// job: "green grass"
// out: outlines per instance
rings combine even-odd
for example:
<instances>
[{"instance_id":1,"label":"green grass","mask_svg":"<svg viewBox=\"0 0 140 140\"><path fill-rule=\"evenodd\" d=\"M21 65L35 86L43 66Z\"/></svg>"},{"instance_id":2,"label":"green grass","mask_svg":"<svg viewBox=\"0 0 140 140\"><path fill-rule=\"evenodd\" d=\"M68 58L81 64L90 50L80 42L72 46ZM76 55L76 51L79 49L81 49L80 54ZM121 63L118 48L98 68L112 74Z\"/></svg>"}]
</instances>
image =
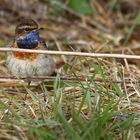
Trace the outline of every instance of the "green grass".
<instances>
[{"instance_id":1,"label":"green grass","mask_svg":"<svg viewBox=\"0 0 140 140\"><path fill-rule=\"evenodd\" d=\"M87 0L81 0L83 1L79 0L70 0L66 2L65 0L44 0L44 2L45 4L53 7L53 12L55 15L59 15L63 13L62 12L67 9L67 10L69 9L76 13L76 14L83 15L88 15L93 13L93 10L91 6L89 1ZM67 2L67 6L65 5Z\"/></svg>"},{"instance_id":2,"label":"green grass","mask_svg":"<svg viewBox=\"0 0 140 140\"><path fill-rule=\"evenodd\" d=\"M125 41L124 40L124 45L128 44L128 42L131 36L135 29L138 25L140 21L140 11L139 11L134 21L132 26L129 30L128 34Z\"/></svg>"},{"instance_id":3,"label":"green grass","mask_svg":"<svg viewBox=\"0 0 140 140\"><path fill-rule=\"evenodd\" d=\"M90 60L88 63L90 68L95 67L94 73L90 73L91 77L91 80L87 82L80 81L76 82L61 81L60 74L57 74L56 81L52 83L53 89L48 90L47 83L41 84L41 90L38 92L33 91L25 87L24 89L28 94L28 98L29 99L25 100L18 95L18 97L14 98L16 96L11 96L5 93L7 101L3 100L0 101L0 113L2 126L4 127L0 135L0 138L6 137L8 140L8 137L4 132L8 133L11 137L10 138L14 140L14 138L21 139L30 139L39 140L37 139L46 140L46 139L53 140L57 139L64 140L74 140L72 139L81 140L99 140L130 139L137 134L135 133L140 131L140 127L139 126L140 122L137 117L139 116L134 112L129 111L129 108L123 106L122 104L126 99L126 95L122 90L122 86L116 83L110 83L110 89L107 81L109 78L107 74L105 69L101 65L102 61L97 61L100 65L93 64ZM89 74L89 72L86 68L82 63L81 58L79 62L84 72L82 74ZM97 75L103 78L103 83L98 83L94 81ZM44 101L43 95L47 96L46 97L46 101ZM77 76L76 72L74 67L74 75Z\"/></svg>"},{"instance_id":4,"label":"green grass","mask_svg":"<svg viewBox=\"0 0 140 140\"><path fill-rule=\"evenodd\" d=\"M0 92L0 139L13 140L91 140L135 140L140 138L140 113L139 100L140 90L138 82L140 72L137 65L132 62L126 66L126 62L112 59L88 58L75 57L72 62L64 65L57 74L54 82L51 81L43 83L36 87L14 86L1 87ZM71 48L76 51L82 46L86 50L89 52L96 52L122 53L123 51L126 53L135 53L133 49L128 51L124 49L123 44L127 45L134 46L129 40L139 22L140 17L140 13L138 12L130 29L125 27L127 22L131 21L131 13L126 15L127 14L121 12L123 5L121 5L121 1L114 0L103 3L97 0L92 3L92 1L84 0L53 0L44 0L51 12L47 16L52 16L55 20L52 21L50 25L45 24L50 30L48 33L52 30L52 34L56 35L57 40L61 42L63 47L63 42L65 41L67 45L65 47L69 46L68 51ZM61 75L78 77L78 76L85 77L90 80L80 81L65 81L61 80ZM91 49L86 48L88 45L71 44L67 43L74 40L78 42L79 40L87 43L93 41ZM4 59L2 54L1 57L1 71L4 72ZM128 83L125 81L121 83L117 83L112 81L127 80L129 79L136 82ZM123 26L121 29L117 28L117 23L121 22ZM117 37L122 35L124 42L119 41ZM4 46L6 41L0 40L0 46ZM28 93L27 99L24 101L24 94ZM97 81L94 79L99 79L102 81ZM56 18L56 15L62 18ZM87 18L83 16L88 14ZM118 33L119 29L122 33Z\"/></svg>"}]
</instances>

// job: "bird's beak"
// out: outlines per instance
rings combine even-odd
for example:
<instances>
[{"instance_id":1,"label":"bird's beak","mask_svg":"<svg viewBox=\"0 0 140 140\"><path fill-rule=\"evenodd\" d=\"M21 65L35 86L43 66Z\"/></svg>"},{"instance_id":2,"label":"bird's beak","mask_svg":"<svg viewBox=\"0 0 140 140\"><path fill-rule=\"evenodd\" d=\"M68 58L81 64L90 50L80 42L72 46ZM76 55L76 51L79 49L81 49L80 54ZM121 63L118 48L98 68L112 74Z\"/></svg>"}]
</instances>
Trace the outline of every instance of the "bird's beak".
<instances>
[{"instance_id":1,"label":"bird's beak","mask_svg":"<svg viewBox=\"0 0 140 140\"><path fill-rule=\"evenodd\" d=\"M44 30L44 28L42 27L40 27L39 30Z\"/></svg>"},{"instance_id":2,"label":"bird's beak","mask_svg":"<svg viewBox=\"0 0 140 140\"><path fill-rule=\"evenodd\" d=\"M45 29L41 27L36 30L37 31L41 31Z\"/></svg>"},{"instance_id":3,"label":"bird's beak","mask_svg":"<svg viewBox=\"0 0 140 140\"><path fill-rule=\"evenodd\" d=\"M42 28L35 29L31 32L38 32L44 30L44 28L40 27Z\"/></svg>"}]
</instances>

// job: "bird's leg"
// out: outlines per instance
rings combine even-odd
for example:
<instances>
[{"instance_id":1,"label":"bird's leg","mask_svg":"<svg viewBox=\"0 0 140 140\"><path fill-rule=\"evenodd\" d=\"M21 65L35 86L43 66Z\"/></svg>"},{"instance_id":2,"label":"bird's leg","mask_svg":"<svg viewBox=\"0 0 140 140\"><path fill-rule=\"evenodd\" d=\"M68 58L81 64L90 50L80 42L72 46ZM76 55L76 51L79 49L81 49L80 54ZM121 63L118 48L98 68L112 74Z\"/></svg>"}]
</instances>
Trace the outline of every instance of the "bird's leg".
<instances>
[{"instance_id":1,"label":"bird's leg","mask_svg":"<svg viewBox=\"0 0 140 140\"><path fill-rule=\"evenodd\" d=\"M43 96L45 103L47 101L46 98L45 89L44 92ZM41 84L41 87L44 88L44 80Z\"/></svg>"},{"instance_id":2,"label":"bird's leg","mask_svg":"<svg viewBox=\"0 0 140 140\"><path fill-rule=\"evenodd\" d=\"M46 96L45 91L43 96L45 103L47 101L46 98Z\"/></svg>"},{"instance_id":3,"label":"bird's leg","mask_svg":"<svg viewBox=\"0 0 140 140\"><path fill-rule=\"evenodd\" d=\"M39 84L43 92L43 98L45 102L47 101L46 98L45 88L44 85L44 81L43 81Z\"/></svg>"},{"instance_id":4,"label":"bird's leg","mask_svg":"<svg viewBox=\"0 0 140 140\"><path fill-rule=\"evenodd\" d=\"M31 81L28 81L27 88L30 88ZM25 101L27 98L27 93L28 95L27 91L24 98Z\"/></svg>"},{"instance_id":5,"label":"bird's leg","mask_svg":"<svg viewBox=\"0 0 140 140\"><path fill-rule=\"evenodd\" d=\"M28 81L27 89L28 87L29 89L31 82L32 81Z\"/></svg>"}]
</instances>

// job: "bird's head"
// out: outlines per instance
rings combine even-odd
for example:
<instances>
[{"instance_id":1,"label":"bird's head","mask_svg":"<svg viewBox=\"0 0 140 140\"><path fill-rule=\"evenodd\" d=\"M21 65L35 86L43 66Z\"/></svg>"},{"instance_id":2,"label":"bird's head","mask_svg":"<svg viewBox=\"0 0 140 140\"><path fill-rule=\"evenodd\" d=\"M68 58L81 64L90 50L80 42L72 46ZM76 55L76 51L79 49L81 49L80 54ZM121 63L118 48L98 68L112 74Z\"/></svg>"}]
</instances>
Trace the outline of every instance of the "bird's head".
<instances>
[{"instance_id":1,"label":"bird's head","mask_svg":"<svg viewBox=\"0 0 140 140\"><path fill-rule=\"evenodd\" d=\"M25 20L21 21L22 22L18 24L15 31L15 40L17 44L18 47L20 48L27 49L31 49L35 48L38 44L39 39L40 39L39 35L39 31L40 29L38 25L34 20L30 19L23 19Z\"/></svg>"}]
</instances>

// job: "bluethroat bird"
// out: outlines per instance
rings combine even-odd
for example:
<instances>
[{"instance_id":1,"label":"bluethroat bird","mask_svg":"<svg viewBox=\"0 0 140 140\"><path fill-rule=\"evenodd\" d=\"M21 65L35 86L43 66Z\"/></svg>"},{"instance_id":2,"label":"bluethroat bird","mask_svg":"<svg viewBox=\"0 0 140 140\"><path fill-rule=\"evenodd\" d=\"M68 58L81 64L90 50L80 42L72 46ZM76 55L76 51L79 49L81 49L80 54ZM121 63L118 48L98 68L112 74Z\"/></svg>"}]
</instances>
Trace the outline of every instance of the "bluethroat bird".
<instances>
[{"instance_id":1,"label":"bluethroat bird","mask_svg":"<svg viewBox=\"0 0 140 140\"><path fill-rule=\"evenodd\" d=\"M18 78L27 77L29 78L35 76L46 76L51 75L54 73L55 69L55 63L53 59L51 57L44 54L27 53L21 52L9 52L7 56L7 63L8 67L12 74ZM34 20L30 19L25 19L19 24L17 26L15 30L15 35L14 40L10 43L9 43L8 47L15 48L27 49L38 50L38 49L45 50L47 49L47 46L42 38L40 38L39 34L39 30L40 30L39 26Z\"/></svg>"}]
</instances>

